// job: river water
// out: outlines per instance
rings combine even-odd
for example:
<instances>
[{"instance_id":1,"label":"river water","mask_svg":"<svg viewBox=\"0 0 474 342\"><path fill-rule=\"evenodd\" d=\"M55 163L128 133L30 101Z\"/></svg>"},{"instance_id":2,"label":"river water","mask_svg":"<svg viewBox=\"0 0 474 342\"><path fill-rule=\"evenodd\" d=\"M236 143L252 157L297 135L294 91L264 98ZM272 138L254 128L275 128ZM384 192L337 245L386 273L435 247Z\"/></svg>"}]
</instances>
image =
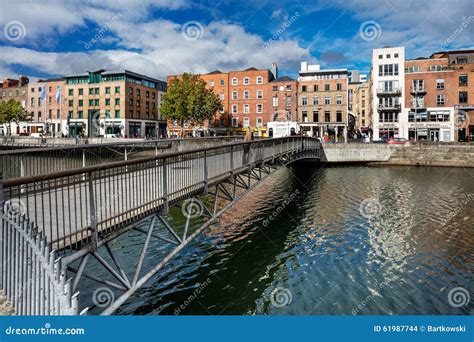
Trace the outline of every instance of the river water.
<instances>
[{"instance_id":1,"label":"river water","mask_svg":"<svg viewBox=\"0 0 474 342\"><path fill-rule=\"evenodd\" d=\"M474 169L450 168L345 166L317 168L313 165L299 165L278 170L227 212L213 225L187 247L118 310L117 314L251 315L256 314L289 315L377 315L392 314L407 315L474 314ZM136 256L144 234L130 233L120 241L114 242L113 248L121 250L125 255ZM145 262L151 265L161 253L157 242Z\"/></svg>"}]
</instances>

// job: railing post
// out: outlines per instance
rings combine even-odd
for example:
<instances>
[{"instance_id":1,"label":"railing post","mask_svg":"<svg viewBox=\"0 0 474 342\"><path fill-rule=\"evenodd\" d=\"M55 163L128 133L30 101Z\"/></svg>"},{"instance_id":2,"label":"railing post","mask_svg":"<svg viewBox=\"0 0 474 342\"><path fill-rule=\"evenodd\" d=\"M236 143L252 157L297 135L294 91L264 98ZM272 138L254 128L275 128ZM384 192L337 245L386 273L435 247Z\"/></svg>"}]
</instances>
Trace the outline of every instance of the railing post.
<instances>
[{"instance_id":1,"label":"railing post","mask_svg":"<svg viewBox=\"0 0 474 342\"><path fill-rule=\"evenodd\" d=\"M232 178L233 180L234 174L234 163L233 150L233 146L230 146L230 166Z\"/></svg>"},{"instance_id":2,"label":"railing post","mask_svg":"<svg viewBox=\"0 0 474 342\"><path fill-rule=\"evenodd\" d=\"M208 195L208 169L207 156L207 152L205 149L204 154L204 194Z\"/></svg>"},{"instance_id":3,"label":"railing post","mask_svg":"<svg viewBox=\"0 0 474 342\"><path fill-rule=\"evenodd\" d=\"M166 215L167 214L169 210L168 195L168 191L167 162L167 158L164 158L163 161L163 171L162 173L163 177L162 181L163 191L163 196L164 202L163 211Z\"/></svg>"},{"instance_id":4,"label":"railing post","mask_svg":"<svg viewBox=\"0 0 474 342\"><path fill-rule=\"evenodd\" d=\"M97 230L97 216L95 199L94 192L93 179L92 172L88 173L89 196L89 212L90 216L89 221L90 225L89 229L91 230L92 236L92 244L93 252L97 250L98 235Z\"/></svg>"},{"instance_id":5,"label":"railing post","mask_svg":"<svg viewBox=\"0 0 474 342\"><path fill-rule=\"evenodd\" d=\"M274 163L275 155L275 142L273 139L272 144L272 164Z\"/></svg>"},{"instance_id":6,"label":"railing post","mask_svg":"<svg viewBox=\"0 0 474 342\"><path fill-rule=\"evenodd\" d=\"M82 149L82 167L86 167L86 150L84 149Z\"/></svg>"}]
</instances>

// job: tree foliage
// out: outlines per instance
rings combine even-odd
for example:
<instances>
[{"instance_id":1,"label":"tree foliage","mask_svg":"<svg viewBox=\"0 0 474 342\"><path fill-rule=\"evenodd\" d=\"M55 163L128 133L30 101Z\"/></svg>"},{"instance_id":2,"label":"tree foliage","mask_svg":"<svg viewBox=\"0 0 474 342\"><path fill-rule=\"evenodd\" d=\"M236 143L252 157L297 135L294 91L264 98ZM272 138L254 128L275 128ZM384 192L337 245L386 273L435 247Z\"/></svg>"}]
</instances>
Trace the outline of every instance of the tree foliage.
<instances>
[{"instance_id":1,"label":"tree foliage","mask_svg":"<svg viewBox=\"0 0 474 342\"><path fill-rule=\"evenodd\" d=\"M14 99L7 100L9 101L0 102L0 124L6 124L10 128L11 123L13 122L17 124L23 121L30 121L30 117L26 110L23 107L20 102Z\"/></svg>"},{"instance_id":2,"label":"tree foliage","mask_svg":"<svg viewBox=\"0 0 474 342\"><path fill-rule=\"evenodd\" d=\"M198 125L207 120L212 120L218 110L222 110L223 107L220 98L211 90L206 88L206 82L197 75L189 74L185 73L181 78L174 79L168 87L167 92L163 99L161 107L161 112L165 117L178 123L182 130L185 123L192 125Z\"/></svg>"}]
</instances>

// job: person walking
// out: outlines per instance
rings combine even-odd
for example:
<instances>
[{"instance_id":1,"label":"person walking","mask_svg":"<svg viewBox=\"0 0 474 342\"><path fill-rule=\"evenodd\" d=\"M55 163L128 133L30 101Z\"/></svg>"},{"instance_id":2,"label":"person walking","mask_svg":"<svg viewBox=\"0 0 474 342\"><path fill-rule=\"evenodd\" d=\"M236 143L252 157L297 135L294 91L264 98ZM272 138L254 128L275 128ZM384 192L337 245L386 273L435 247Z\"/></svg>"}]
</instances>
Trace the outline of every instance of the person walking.
<instances>
[{"instance_id":1,"label":"person walking","mask_svg":"<svg viewBox=\"0 0 474 342\"><path fill-rule=\"evenodd\" d=\"M253 129L250 125L248 128L248 130L244 137L244 142L249 144L244 144L243 147L243 152L242 165L246 165L249 163L250 157L250 151L251 145L250 143L253 139Z\"/></svg>"}]
</instances>

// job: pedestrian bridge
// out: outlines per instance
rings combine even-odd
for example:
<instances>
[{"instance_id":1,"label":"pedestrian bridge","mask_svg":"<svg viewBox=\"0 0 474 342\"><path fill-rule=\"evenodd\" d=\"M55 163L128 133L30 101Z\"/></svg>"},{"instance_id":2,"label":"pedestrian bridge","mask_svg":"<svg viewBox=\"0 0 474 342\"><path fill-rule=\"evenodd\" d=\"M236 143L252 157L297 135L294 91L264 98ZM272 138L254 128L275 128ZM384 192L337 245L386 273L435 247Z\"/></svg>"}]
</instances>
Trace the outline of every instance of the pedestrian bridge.
<instances>
[{"instance_id":1,"label":"pedestrian bridge","mask_svg":"<svg viewBox=\"0 0 474 342\"><path fill-rule=\"evenodd\" d=\"M106 286L121 293L111 304L104 308L101 314L111 314L170 260L239 199L276 170L298 160L320 160L320 141L307 137L288 137L284 138L222 144L215 146L184 151L163 153L150 156L6 179L0 182L0 198L2 218L0 252L0 287L18 315L86 314L89 308L80 302L79 292L82 279L94 280L99 286ZM119 251L113 250L108 243L131 229L139 230L144 236L135 269L131 272L121 267ZM150 268L143 267L145 255L149 256L148 246L151 239L158 239L173 246L168 253ZM104 279L87 270L91 260L100 264L110 274L111 280ZM179 207L183 218L180 224L166 218L172 207ZM146 230L137 226L145 220L150 223Z\"/></svg>"}]
</instances>

